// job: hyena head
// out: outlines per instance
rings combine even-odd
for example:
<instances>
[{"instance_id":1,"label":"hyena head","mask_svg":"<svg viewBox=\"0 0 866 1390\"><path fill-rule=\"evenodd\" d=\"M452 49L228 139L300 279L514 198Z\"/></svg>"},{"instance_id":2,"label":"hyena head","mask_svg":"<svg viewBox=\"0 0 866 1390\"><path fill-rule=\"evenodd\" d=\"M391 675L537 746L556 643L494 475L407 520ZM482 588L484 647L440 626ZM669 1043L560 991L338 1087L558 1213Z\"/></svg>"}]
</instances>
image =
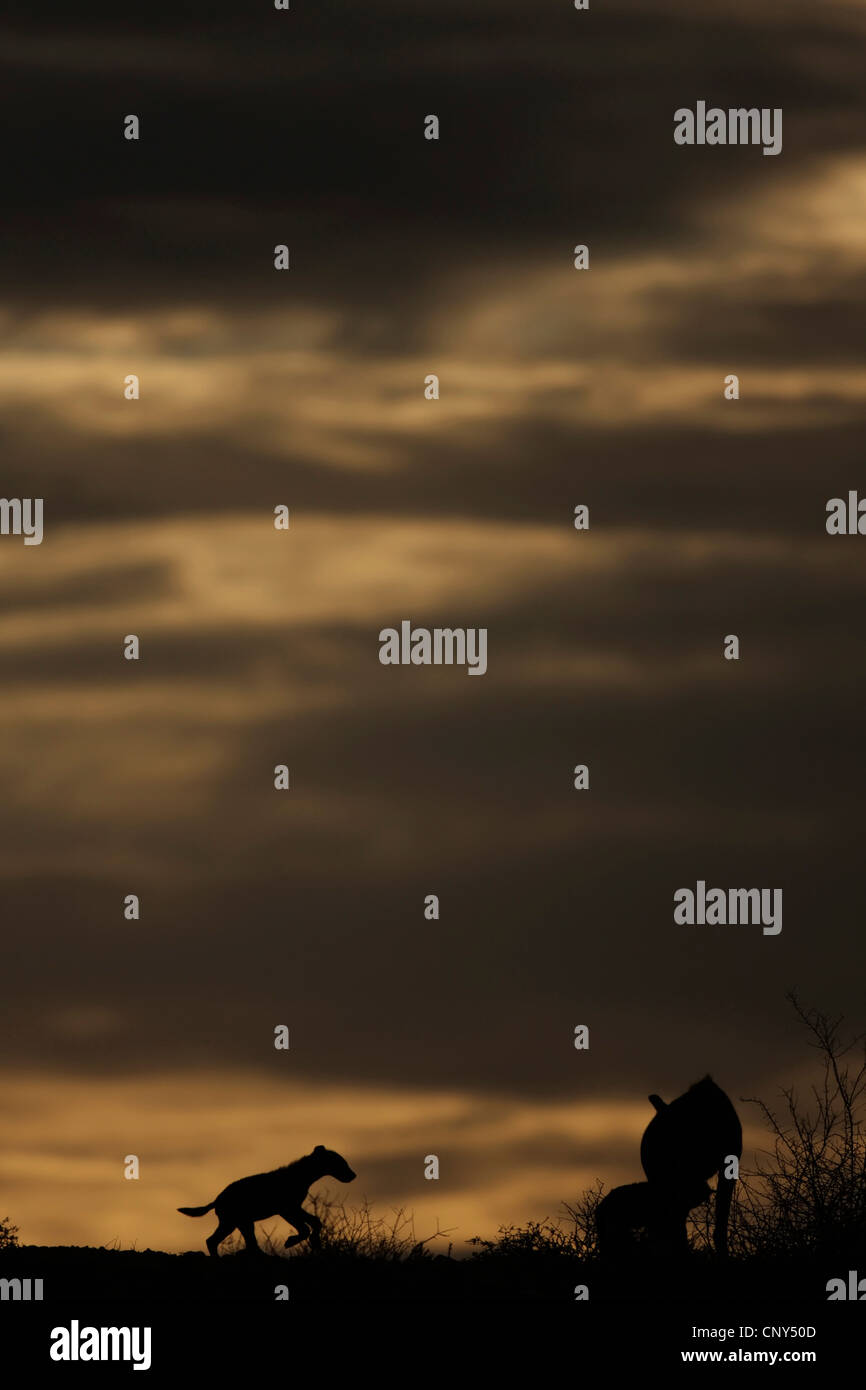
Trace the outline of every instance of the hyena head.
<instances>
[{"instance_id":1,"label":"hyena head","mask_svg":"<svg viewBox=\"0 0 866 1390\"><path fill-rule=\"evenodd\" d=\"M314 1155L321 1167L321 1175L334 1177L341 1182L348 1183L355 1179L356 1174L349 1166L345 1159L335 1151L329 1150L322 1145L317 1145L314 1151Z\"/></svg>"}]
</instances>

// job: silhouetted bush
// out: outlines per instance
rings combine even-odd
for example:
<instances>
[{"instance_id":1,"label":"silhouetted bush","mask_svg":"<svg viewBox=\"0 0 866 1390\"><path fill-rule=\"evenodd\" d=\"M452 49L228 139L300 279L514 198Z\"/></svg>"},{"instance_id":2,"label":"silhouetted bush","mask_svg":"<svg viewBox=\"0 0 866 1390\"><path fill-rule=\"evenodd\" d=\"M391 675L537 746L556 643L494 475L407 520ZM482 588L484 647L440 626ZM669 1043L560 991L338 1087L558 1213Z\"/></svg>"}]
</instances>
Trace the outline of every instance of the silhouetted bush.
<instances>
[{"instance_id":1,"label":"silhouetted bush","mask_svg":"<svg viewBox=\"0 0 866 1390\"><path fill-rule=\"evenodd\" d=\"M760 1100L749 1101L759 1107L773 1137L773 1149L759 1155L755 1171L744 1175L736 1190L732 1248L739 1256L817 1256L832 1262L866 1249L866 1049L862 1035L844 1042L840 1032L843 1018L833 1019L813 1008L805 1008L793 993L788 997L810 1035L810 1046L820 1054L821 1074L807 1099L799 1098L793 1086L781 1091L781 1104L773 1107Z\"/></svg>"},{"instance_id":2,"label":"silhouetted bush","mask_svg":"<svg viewBox=\"0 0 866 1390\"><path fill-rule=\"evenodd\" d=\"M0 1219L0 1250L3 1250L18 1246L18 1228L12 1225L8 1217Z\"/></svg>"}]
</instances>

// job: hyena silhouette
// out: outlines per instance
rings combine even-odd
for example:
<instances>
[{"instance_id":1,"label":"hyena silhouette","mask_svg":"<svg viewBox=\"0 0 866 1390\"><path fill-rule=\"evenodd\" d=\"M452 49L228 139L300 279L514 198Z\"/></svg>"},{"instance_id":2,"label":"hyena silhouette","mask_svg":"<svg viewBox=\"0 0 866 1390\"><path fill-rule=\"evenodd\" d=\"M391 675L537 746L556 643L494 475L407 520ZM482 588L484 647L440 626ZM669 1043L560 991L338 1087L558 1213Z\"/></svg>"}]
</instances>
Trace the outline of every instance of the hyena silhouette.
<instances>
[{"instance_id":1,"label":"hyena silhouette","mask_svg":"<svg viewBox=\"0 0 866 1390\"><path fill-rule=\"evenodd\" d=\"M177 1208L180 1213L193 1217L199 1217L214 1209L218 1220L218 1227L206 1242L209 1253L216 1257L220 1243L236 1229L240 1229L248 1251L258 1250L254 1227L255 1222L277 1215L296 1228L297 1234L286 1239L285 1246L290 1248L308 1238L312 1246L318 1245L322 1221L314 1214L301 1208L312 1183L328 1175L346 1184L357 1176L341 1155L318 1144L312 1153L275 1170L243 1178L230 1184L209 1204L199 1207Z\"/></svg>"},{"instance_id":2,"label":"hyena silhouette","mask_svg":"<svg viewBox=\"0 0 866 1390\"><path fill-rule=\"evenodd\" d=\"M708 1199L711 1191L705 1181L694 1181L689 1188L673 1191L649 1182L638 1182L613 1188L600 1202L595 1213L600 1255L620 1261L637 1255L643 1247L639 1233L646 1232L646 1249L653 1257L675 1257L688 1252L687 1219L690 1211Z\"/></svg>"},{"instance_id":3,"label":"hyena silhouette","mask_svg":"<svg viewBox=\"0 0 866 1390\"><path fill-rule=\"evenodd\" d=\"M650 1185L659 1193L666 1192L672 1203L688 1201L691 1193L714 1174L718 1174L716 1193L714 1241L716 1252L723 1259L727 1253L727 1228L735 1179L724 1175L731 1157L740 1160L743 1148L742 1129L736 1110L725 1092L707 1075L667 1105L657 1094L648 1097L656 1111L643 1134L640 1153L642 1166Z\"/></svg>"}]
</instances>

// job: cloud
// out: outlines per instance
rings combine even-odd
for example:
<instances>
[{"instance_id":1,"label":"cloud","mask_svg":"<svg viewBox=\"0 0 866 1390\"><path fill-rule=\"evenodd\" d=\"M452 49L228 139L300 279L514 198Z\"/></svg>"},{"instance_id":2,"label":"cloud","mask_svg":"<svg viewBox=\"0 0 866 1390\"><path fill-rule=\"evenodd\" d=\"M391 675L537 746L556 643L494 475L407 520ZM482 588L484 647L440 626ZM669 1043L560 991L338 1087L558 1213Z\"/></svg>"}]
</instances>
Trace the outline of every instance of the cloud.
<instances>
[{"instance_id":1,"label":"cloud","mask_svg":"<svg viewBox=\"0 0 866 1390\"><path fill-rule=\"evenodd\" d=\"M307 468L384 478L418 470L430 450L463 452L474 471L518 429L546 428L575 439L590 430L623 440L636 431L698 428L757 441L774 431L859 424L866 381L853 338L837 334L835 305L862 298L866 259L857 232L866 211L866 166L859 156L828 160L735 198L702 196L685 216L691 240L673 252L651 246L596 252L590 272L574 272L564 248L557 262L494 257L484 269L453 266L441 275L435 300L414 307L424 352L363 351L347 314L332 305L261 306L236 312L206 304L111 314L65 310L21 316L6 308L0 370L0 415L23 449L49 443L53 450L97 453L102 442L113 448L219 446L260 458L269 477L280 459L297 459ZM126 402L122 385L131 371L141 379L142 400ZM725 401L722 387L732 370L740 376L742 400ZM433 369L441 381L441 400L425 401L423 383ZM751 333L744 342L739 326L748 313ZM398 306L384 315L396 323ZM781 360L775 345L784 336Z\"/></svg>"}]
</instances>

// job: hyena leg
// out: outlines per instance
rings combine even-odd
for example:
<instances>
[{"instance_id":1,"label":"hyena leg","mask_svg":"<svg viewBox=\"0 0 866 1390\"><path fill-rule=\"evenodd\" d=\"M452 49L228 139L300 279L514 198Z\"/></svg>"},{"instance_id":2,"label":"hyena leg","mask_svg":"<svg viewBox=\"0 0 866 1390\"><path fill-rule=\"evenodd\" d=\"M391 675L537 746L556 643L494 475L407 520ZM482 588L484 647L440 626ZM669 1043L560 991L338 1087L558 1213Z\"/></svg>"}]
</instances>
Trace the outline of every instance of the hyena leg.
<instances>
[{"instance_id":1,"label":"hyena leg","mask_svg":"<svg viewBox=\"0 0 866 1390\"><path fill-rule=\"evenodd\" d=\"M285 1247L289 1248L309 1238L312 1245L318 1244L318 1234L321 1223L316 1217L300 1208L280 1214L283 1220L296 1228L298 1234L288 1237L285 1242Z\"/></svg>"},{"instance_id":2,"label":"hyena leg","mask_svg":"<svg viewBox=\"0 0 866 1390\"><path fill-rule=\"evenodd\" d=\"M220 1243L228 1237L236 1227L227 1221L221 1219L217 1229L207 1240L206 1243L210 1255L217 1256Z\"/></svg>"},{"instance_id":3,"label":"hyena leg","mask_svg":"<svg viewBox=\"0 0 866 1390\"><path fill-rule=\"evenodd\" d=\"M244 1239L247 1253L253 1254L260 1253L260 1248L257 1243L253 1221L248 1221L240 1224L239 1228Z\"/></svg>"},{"instance_id":4,"label":"hyena leg","mask_svg":"<svg viewBox=\"0 0 866 1390\"><path fill-rule=\"evenodd\" d=\"M318 1247L320 1244L320 1236L322 1221L313 1213L304 1211L304 1215L311 1228L310 1233L310 1243L312 1247Z\"/></svg>"}]
</instances>

